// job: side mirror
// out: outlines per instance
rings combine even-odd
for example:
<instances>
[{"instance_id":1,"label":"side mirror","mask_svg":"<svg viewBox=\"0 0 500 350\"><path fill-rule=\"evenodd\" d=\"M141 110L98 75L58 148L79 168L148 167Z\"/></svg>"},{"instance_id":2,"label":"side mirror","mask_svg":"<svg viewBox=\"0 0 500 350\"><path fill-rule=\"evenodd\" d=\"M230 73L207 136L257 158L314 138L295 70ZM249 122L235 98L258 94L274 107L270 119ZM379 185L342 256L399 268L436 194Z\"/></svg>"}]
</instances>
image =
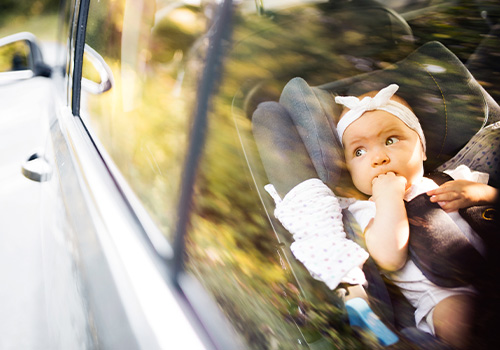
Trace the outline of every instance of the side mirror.
<instances>
[{"instance_id":1,"label":"side mirror","mask_svg":"<svg viewBox=\"0 0 500 350\"><path fill-rule=\"evenodd\" d=\"M44 63L41 50L36 38L33 34L26 32L23 32L1 38L0 41L0 79L14 80L30 78L34 76L40 76L51 77L51 69L48 65Z\"/></svg>"}]
</instances>

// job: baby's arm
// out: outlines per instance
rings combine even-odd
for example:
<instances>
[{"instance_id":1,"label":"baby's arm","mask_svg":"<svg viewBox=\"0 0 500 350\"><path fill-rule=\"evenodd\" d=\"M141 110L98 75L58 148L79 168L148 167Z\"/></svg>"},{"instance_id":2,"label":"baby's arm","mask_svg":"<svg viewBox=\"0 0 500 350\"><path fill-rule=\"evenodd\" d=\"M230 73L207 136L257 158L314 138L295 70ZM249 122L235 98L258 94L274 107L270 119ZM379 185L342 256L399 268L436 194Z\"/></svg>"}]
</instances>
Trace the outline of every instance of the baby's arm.
<instances>
[{"instance_id":1,"label":"baby's arm","mask_svg":"<svg viewBox=\"0 0 500 350\"><path fill-rule=\"evenodd\" d=\"M282 200L269 184L266 188L274 199L276 204L275 216L292 235L294 240L290 248L296 258L303 263L313 277L324 282L330 289L334 289L341 281L356 284L365 282L365 277L360 268L368 257L368 253L353 241L346 238L342 220L342 210L338 199L330 189L319 179L310 179L296 185Z\"/></svg>"},{"instance_id":2,"label":"baby's arm","mask_svg":"<svg viewBox=\"0 0 500 350\"><path fill-rule=\"evenodd\" d=\"M407 257L407 248L409 236L409 225L403 198L405 192L406 182L405 178L394 174L393 171L379 176L373 180L372 195L371 200L376 203L376 214L365 230L365 239L368 250L370 254L381 268L390 271L395 271L401 268L405 264Z\"/></svg>"},{"instance_id":3,"label":"baby's arm","mask_svg":"<svg viewBox=\"0 0 500 350\"><path fill-rule=\"evenodd\" d=\"M488 185L466 180L454 180L445 183L438 188L427 192L427 195L431 196L431 202L436 202L447 212L455 211L459 209L477 205L482 205L493 204L498 198L498 189Z\"/></svg>"}]
</instances>

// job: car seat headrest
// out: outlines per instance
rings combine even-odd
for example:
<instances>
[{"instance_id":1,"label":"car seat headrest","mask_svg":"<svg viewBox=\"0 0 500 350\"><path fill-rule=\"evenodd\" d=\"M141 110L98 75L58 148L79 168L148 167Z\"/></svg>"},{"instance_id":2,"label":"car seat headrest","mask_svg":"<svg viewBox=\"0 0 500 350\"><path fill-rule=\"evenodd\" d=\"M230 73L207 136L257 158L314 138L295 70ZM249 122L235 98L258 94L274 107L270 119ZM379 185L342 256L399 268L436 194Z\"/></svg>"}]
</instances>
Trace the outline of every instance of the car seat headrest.
<instances>
[{"instance_id":1,"label":"car seat headrest","mask_svg":"<svg viewBox=\"0 0 500 350\"><path fill-rule=\"evenodd\" d=\"M422 46L403 60L383 70L372 72L318 87L334 94L341 94L357 96L372 90L378 90L392 83L397 83L400 87L397 94L408 102L419 119L427 140L427 155L428 159L425 164L426 170L432 170L455 155L476 132L487 122L489 113L498 113L498 104L492 103L491 99L456 56L439 42L431 42Z\"/></svg>"},{"instance_id":2,"label":"car seat headrest","mask_svg":"<svg viewBox=\"0 0 500 350\"><path fill-rule=\"evenodd\" d=\"M330 92L315 87L311 87L301 78L294 78L285 86L281 95L279 102L288 112L295 125L300 136L311 159L319 178L329 185L337 184L340 177L344 162L344 159L342 147L336 136L336 129L334 121L340 113L341 109L339 105L335 104L334 99Z\"/></svg>"}]
</instances>

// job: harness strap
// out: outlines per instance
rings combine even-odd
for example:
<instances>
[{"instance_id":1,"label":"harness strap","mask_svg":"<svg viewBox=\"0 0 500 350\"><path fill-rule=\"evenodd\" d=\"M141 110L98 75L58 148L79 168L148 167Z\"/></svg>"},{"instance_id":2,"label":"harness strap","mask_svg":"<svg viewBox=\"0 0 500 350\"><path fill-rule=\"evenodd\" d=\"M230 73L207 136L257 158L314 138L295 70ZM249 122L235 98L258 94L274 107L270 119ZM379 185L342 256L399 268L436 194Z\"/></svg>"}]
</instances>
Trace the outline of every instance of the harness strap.
<instances>
[{"instance_id":1,"label":"harness strap","mask_svg":"<svg viewBox=\"0 0 500 350\"><path fill-rule=\"evenodd\" d=\"M457 225L439 205L430 201L430 197L424 193L405 203L410 226L409 253L411 259L429 280L440 286L450 288L474 284L478 271L484 263L484 259L468 240Z\"/></svg>"}]
</instances>

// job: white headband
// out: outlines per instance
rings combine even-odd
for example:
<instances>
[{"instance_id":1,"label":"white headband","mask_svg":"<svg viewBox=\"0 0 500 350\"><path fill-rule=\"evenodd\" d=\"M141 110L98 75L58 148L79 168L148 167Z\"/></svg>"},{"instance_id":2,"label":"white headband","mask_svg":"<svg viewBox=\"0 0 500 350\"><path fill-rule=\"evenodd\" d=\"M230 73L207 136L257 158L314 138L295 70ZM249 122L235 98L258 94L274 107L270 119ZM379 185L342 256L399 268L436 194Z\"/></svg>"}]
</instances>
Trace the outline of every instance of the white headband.
<instances>
[{"instance_id":1,"label":"white headband","mask_svg":"<svg viewBox=\"0 0 500 350\"><path fill-rule=\"evenodd\" d=\"M388 112L395 116L405 123L408 127L417 133L421 141L425 153L426 149L426 143L423 131L416 115L406 106L391 99L391 98L400 87L396 84L391 84L378 92L375 97L365 97L361 100L354 96L335 96L335 102L343 105L350 109L341 119L337 125L337 130L340 141L342 142L343 135L347 127L363 115L365 112L375 110L383 110Z\"/></svg>"}]
</instances>

